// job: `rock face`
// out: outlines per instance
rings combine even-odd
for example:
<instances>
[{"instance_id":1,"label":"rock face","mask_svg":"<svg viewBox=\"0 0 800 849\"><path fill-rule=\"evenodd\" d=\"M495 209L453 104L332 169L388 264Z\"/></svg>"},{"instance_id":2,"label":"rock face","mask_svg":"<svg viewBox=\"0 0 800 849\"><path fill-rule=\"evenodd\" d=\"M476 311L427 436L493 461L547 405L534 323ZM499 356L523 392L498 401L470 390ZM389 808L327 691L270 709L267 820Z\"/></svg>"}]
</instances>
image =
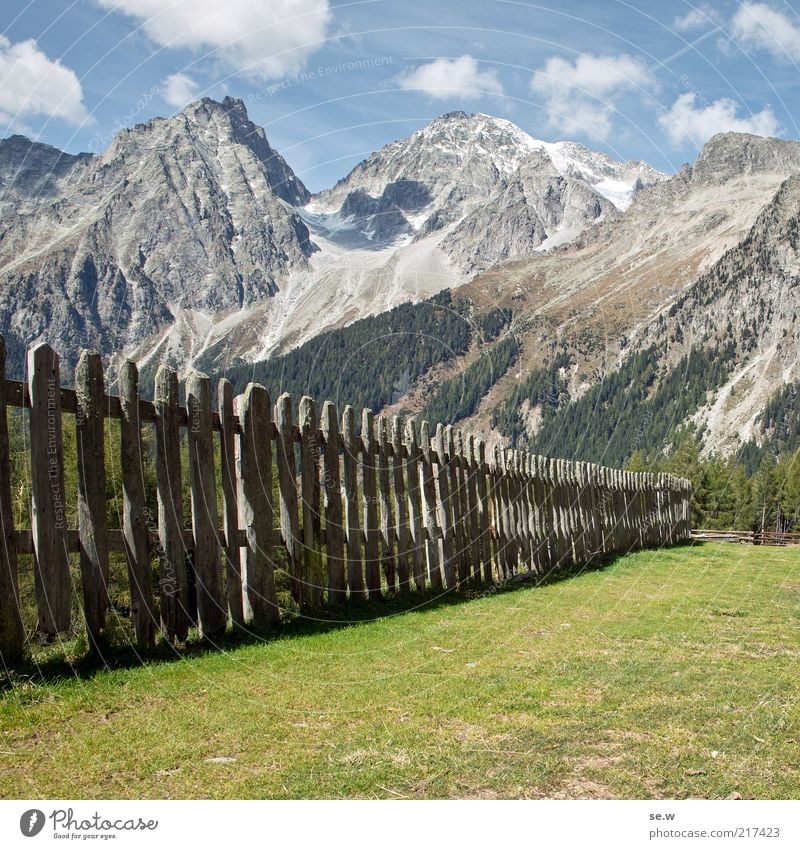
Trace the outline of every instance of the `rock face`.
<instances>
[{"instance_id":1,"label":"rock face","mask_svg":"<svg viewBox=\"0 0 800 849\"><path fill-rule=\"evenodd\" d=\"M0 145L0 170L4 212L0 229L0 329L6 336L13 359L34 340L49 340L72 361L80 347L97 347L106 353L132 347L159 333L186 310L208 315L262 301L275 292L278 280L293 270L306 268L314 247L295 207L308 201L308 191L268 143L262 129L249 122L243 102L229 98L221 103L202 99L173 118L153 120L120 133L103 155L71 157L13 136Z\"/></svg>"},{"instance_id":2,"label":"rock face","mask_svg":"<svg viewBox=\"0 0 800 849\"><path fill-rule=\"evenodd\" d=\"M443 253L465 274L472 274L505 259L529 254L534 250L567 242L594 222L615 217L637 191L666 177L643 163L620 163L572 142L548 143L534 139L511 122L485 115L453 112L440 117L408 138L390 144L370 156L331 189L317 194L309 208L321 228L334 221L339 240L356 243L355 231L365 240L387 244L399 240L414 241L438 236Z\"/></svg>"},{"instance_id":3,"label":"rock face","mask_svg":"<svg viewBox=\"0 0 800 849\"><path fill-rule=\"evenodd\" d=\"M641 333L641 345L655 344L665 352L665 377L669 377L671 363L694 347L733 347L724 384L713 392L706 403L692 417L706 431L706 448L725 452L735 449L740 442L760 437L756 420L771 396L787 382L800 380L800 352L797 345L800 329L800 168L798 174L787 179L759 215L746 237L708 270L660 318L650 322ZM772 150L770 158L775 168L775 157L792 149Z\"/></svg>"},{"instance_id":4,"label":"rock face","mask_svg":"<svg viewBox=\"0 0 800 849\"><path fill-rule=\"evenodd\" d=\"M40 339L55 343L71 363L83 346L186 366L200 357L209 368L228 356L260 357L296 344L323 330L462 283L477 272L501 261L567 242L594 223L613 220L638 189L665 178L642 163L619 163L576 144L538 142L510 122L485 116L450 112L411 136L374 153L334 187L313 197L249 118L242 102L228 97L221 104L204 98L170 119L158 118L121 132L102 155L69 155L17 136L0 143L0 331L6 335L12 360L20 364L23 348Z\"/></svg>"},{"instance_id":5,"label":"rock face","mask_svg":"<svg viewBox=\"0 0 800 849\"><path fill-rule=\"evenodd\" d=\"M568 350L575 362L568 377L571 399L576 400L598 380L614 373L630 353L653 346L664 354L660 364L663 378L674 377L674 366L693 346L722 347L736 340L736 352L726 366L733 370L723 387L709 388L708 404L691 415L707 429L709 450L730 450L743 438L755 437L755 419L769 397L787 380L800 376L795 341L800 330L795 323L799 286L797 219L799 206L800 142L725 133L710 140L694 163L667 180L637 194L623 215L587 229L564 249L501 265L475 278L469 286L487 308L499 305L512 308L524 352L519 372L538 367L550 359L555 348ZM494 401L512 395L517 384L516 375L507 375L491 390ZM486 406L471 425L490 436L490 405ZM541 417L531 414L524 422L525 431L534 435Z\"/></svg>"}]
</instances>

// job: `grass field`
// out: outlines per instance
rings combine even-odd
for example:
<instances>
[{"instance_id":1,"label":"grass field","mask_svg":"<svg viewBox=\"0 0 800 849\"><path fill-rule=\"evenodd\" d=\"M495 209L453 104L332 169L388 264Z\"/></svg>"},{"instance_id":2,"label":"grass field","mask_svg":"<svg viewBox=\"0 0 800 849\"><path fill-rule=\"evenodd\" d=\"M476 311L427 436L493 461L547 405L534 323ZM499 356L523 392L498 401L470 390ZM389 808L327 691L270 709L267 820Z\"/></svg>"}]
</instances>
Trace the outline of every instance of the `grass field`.
<instances>
[{"instance_id":1,"label":"grass field","mask_svg":"<svg viewBox=\"0 0 800 849\"><path fill-rule=\"evenodd\" d=\"M800 550L708 544L625 556L606 568L544 586L518 588L459 603L445 602L346 628L301 628L278 639L177 658L57 678L49 665L45 678L21 677L0 698L0 794L4 797L212 797L421 797L518 798L797 797L800 787Z\"/></svg>"}]
</instances>

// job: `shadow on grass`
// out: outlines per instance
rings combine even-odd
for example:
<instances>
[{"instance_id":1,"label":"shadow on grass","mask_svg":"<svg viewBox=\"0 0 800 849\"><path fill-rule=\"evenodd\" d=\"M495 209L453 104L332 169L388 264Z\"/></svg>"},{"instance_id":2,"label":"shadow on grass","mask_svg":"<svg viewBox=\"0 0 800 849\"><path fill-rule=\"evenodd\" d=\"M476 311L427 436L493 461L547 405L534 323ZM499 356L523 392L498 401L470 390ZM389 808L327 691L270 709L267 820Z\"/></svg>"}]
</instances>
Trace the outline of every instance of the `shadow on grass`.
<instances>
[{"instance_id":1,"label":"shadow on grass","mask_svg":"<svg viewBox=\"0 0 800 849\"><path fill-rule=\"evenodd\" d=\"M261 631L249 627L237 630L228 630L224 635L211 639L192 637L184 644L174 645L163 639L153 648L141 648L130 643L106 643L93 652L87 651L75 660L69 660L79 639L66 643L64 652L43 658L32 657L10 669L0 672L0 695L21 684L45 684L72 679L88 680L100 673L116 669L132 669L147 664L172 663L211 654L217 654L248 646L262 645L282 640L302 638L361 625L394 616L458 606L474 600L517 591L524 588L539 587L576 579L585 574L604 570L626 556L621 553L603 557L594 556L585 564L558 567L545 573L525 572L499 579L492 583L469 584L457 590L396 592L375 601L349 601L343 604L325 606L307 613L288 612L279 628L269 631ZM697 540L669 546L670 550L698 546Z\"/></svg>"}]
</instances>

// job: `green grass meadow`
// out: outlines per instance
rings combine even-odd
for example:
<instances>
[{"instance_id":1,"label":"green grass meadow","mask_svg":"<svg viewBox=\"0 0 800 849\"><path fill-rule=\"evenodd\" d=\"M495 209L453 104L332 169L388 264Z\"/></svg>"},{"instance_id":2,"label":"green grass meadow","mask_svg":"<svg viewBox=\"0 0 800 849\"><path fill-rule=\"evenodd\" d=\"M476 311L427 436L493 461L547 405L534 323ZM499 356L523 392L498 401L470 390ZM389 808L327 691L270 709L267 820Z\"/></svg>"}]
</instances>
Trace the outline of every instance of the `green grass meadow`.
<instances>
[{"instance_id":1,"label":"green grass meadow","mask_svg":"<svg viewBox=\"0 0 800 849\"><path fill-rule=\"evenodd\" d=\"M704 544L629 555L601 569L544 585L503 589L464 601L425 599L410 609L385 603L378 618L345 627L297 621L275 639L227 643L223 649L139 658L131 651L113 654L109 668L70 667L56 657L12 676L0 695L0 796L7 798L453 798L796 798L800 788L800 549Z\"/></svg>"}]
</instances>

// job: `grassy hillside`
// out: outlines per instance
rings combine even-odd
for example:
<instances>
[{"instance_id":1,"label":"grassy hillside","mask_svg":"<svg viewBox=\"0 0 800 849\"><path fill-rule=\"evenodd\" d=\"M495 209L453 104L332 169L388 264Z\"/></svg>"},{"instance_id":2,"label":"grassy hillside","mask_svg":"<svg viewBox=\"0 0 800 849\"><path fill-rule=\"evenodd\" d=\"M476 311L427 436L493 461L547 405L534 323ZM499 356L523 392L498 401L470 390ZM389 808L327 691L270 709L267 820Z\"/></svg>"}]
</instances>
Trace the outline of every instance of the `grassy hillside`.
<instances>
[{"instance_id":1,"label":"grassy hillside","mask_svg":"<svg viewBox=\"0 0 800 849\"><path fill-rule=\"evenodd\" d=\"M307 628L265 644L255 642L232 650L55 679L51 668L44 683L34 673L0 696L0 797L729 797L793 797L800 785L800 712L797 705L797 671L800 642L800 550L706 545L626 556L605 569L544 586L504 590L462 603L432 602L410 612L344 628Z\"/></svg>"}]
</instances>

